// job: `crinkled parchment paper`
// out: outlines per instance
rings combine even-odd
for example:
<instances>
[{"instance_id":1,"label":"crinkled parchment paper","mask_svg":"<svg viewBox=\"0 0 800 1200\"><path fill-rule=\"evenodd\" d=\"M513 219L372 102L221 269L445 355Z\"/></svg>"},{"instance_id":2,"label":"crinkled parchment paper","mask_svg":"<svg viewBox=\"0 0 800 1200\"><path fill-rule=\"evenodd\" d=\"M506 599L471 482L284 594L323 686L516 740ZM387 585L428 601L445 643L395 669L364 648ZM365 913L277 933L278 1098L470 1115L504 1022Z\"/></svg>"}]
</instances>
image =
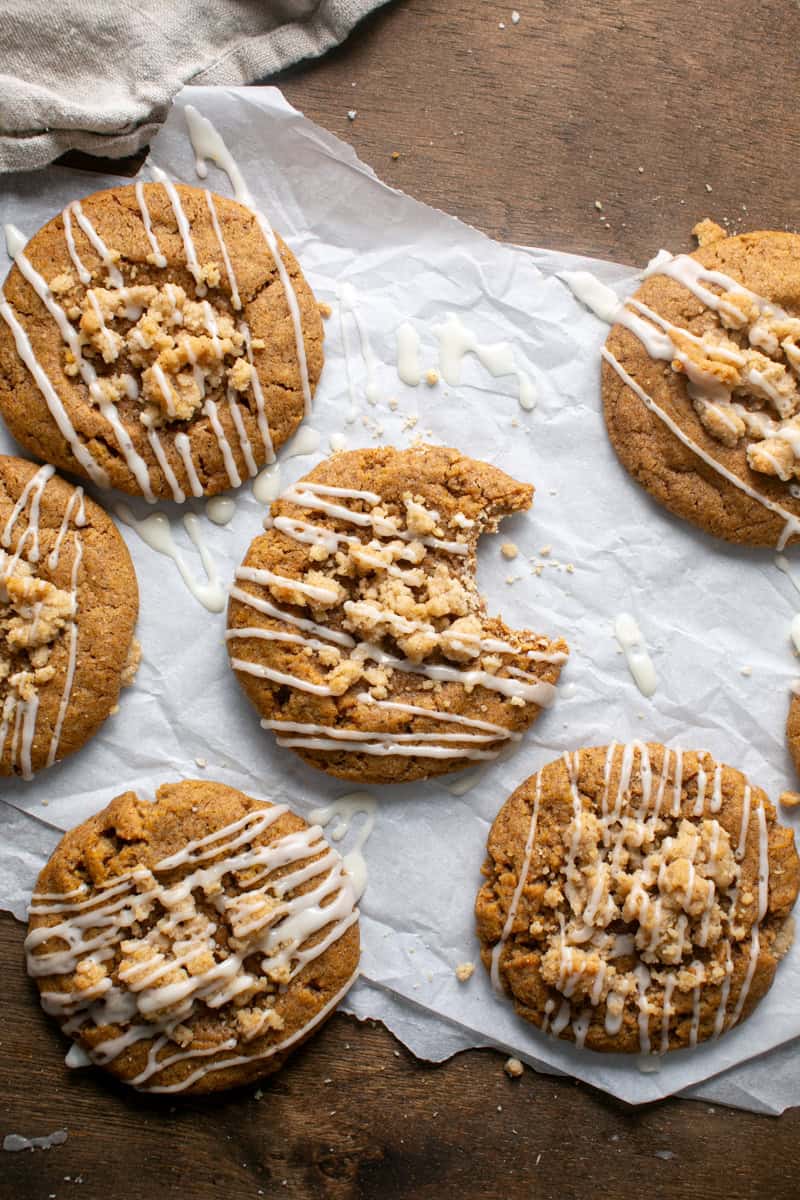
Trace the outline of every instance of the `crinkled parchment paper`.
<instances>
[{"instance_id":1,"label":"crinkled parchment paper","mask_svg":"<svg viewBox=\"0 0 800 1200\"><path fill-rule=\"evenodd\" d=\"M775 984L753 1018L712 1045L672 1054L643 1072L635 1058L582 1052L536 1032L493 994L477 953L472 913L488 827L506 797L523 778L568 748L639 738L702 749L748 772L774 798L793 778L782 735L791 677L797 671L787 635L798 598L769 553L728 547L671 518L631 481L614 459L600 417L598 352L607 331L557 279L558 270L586 267L623 292L635 284L633 270L548 252L504 246L386 186L343 144L293 111L275 89L186 89L153 148L153 159L179 181L197 181L181 106L190 101L218 125L255 195L295 251L319 298L334 306L326 330L326 363L310 424L322 434L320 453L328 453L331 434L343 434L348 446L409 443L418 434L494 462L538 489L532 513L514 518L482 546L479 575L491 607L511 622L567 638L573 650L555 701L511 758L498 760L459 798L444 781L380 789L376 826L366 847L370 883L363 900L363 976L343 1007L385 1021L417 1054L437 1060L465 1047L498 1045L547 1070L565 1072L636 1104L718 1077L690 1094L772 1113L800 1100L791 1046L741 1066L800 1034L800 942L780 966ZM224 617L201 609L170 564L124 527L142 585L139 636L145 650L138 678L98 737L82 752L33 781L1 782L0 903L22 917L35 875L61 833L128 787L150 795L161 781L204 774L307 812L352 789L305 766L263 732L228 667L223 642ZM520 410L515 377L492 380L473 356L464 361L461 385L409 388L397 378L395 329L409 319L420 334L424 370L439 365L435 324L454 311L481 342L508 340L539 393L534 412ZM30 234L69 200L120 181L55 167L42 174L4 178L0 216ZM204 536L226 581L260 527L263 511L244 485L230 526L204 525ZM659 687L650 702L638 693L613 637L613 620L622 610L635 614L655 662ZM346 281L356 289L356 306L376 359L380 401L367 404L365 365L352 315L344 314L358 416L352 424L337 286ZM164 504L191 569L203 574L174 507ZM310 469L319 456L286 459L281 479L286 485ZM470 982L458 983L453 968L469 959L479 964ZM532 573L531 557L548 544L553 549L540 576ZM521 551L510 564L500 556L500 541L511 538ZM212 166L208 184L229 194L229 180ZM0 450L15 448L2 432Z\"/></svg>"}]
</instances>

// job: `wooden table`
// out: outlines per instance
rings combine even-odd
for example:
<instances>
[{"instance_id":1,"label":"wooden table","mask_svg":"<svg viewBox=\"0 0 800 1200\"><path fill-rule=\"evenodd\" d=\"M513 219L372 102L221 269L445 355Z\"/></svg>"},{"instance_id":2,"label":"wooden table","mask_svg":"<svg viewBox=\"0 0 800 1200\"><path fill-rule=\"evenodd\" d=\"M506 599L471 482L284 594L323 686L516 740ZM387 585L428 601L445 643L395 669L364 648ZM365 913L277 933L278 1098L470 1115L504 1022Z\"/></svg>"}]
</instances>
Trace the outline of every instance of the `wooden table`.
<instances>
[{"instance_id":1,"label":"wooden table","mask_svg":"<svg viewBox=\"0 0 800 1200\"><path fill-rule=\"evenodd\" d=\"M516 0L522 19L513 25L510 8L481 0L400 0L367 20L346 45L320 62L289 71L281 82L290 101L347 141L386 180L500 238L642 263L659 247L687 248L693 223L708 214L736 229L782 227L796 219L800 148L794 90L800 7L777 0L706 0L702 5L666 0ZM416 1062L384 1029L337 1016L255 1099L254 1089L205 1103L142 1098L90 1073L66 1074L63 1042L41 1014L21 964L22 929L6 916L0 923L0 963L4 985L0 1064L3 1129L33 1136L68 1126L68 1142L50 1151L1 1156L0 1197L16 1200L204 1200L252 1197L407 1200L623 1197L786 1198L800 1195L800 1108L775 1121L697 1103L671 1101L634 1110L572 1082L527 1073L517 1082L505 1077L500 1054L470 1051L437 1068Z\"/></svg>"}]
</instances>

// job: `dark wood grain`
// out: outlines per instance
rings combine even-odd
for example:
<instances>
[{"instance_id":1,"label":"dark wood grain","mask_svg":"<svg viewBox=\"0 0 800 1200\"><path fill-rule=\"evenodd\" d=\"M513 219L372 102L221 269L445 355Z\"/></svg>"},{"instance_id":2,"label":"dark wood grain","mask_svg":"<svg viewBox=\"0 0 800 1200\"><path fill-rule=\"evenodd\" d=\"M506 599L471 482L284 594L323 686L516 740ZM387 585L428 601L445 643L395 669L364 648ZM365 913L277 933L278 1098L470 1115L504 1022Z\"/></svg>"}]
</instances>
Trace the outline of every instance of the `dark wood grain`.
<instances>
[{"instance_id":1,"label":"dark wood grain","mask_svg":"<svg viewBox=\"0 0 800 1200\"><path fill-rule=\"evenodd\" d=\"M661 245L685 246L693 222L708 214L737 228L792 226L796 218L800 148L793 84L800 33L800 6L783 2L632 0L516 0L522 19L512 26L509 8L478 0L410 0L389 6L365 22L346 45L323 60L288 72L280 82L291 102L342 137L388 181L500 238L640 262ZM1 1130L37 1136L67 1126L69 1141L51 1151L1 1155L0 1196L13 1200L78 1197L82 1200L212 1200L244 1197L409 1200L621 1197L786 1200L797 1196L800 1176L800 1108L776 1120L674 1100L635 1111L581 1086L528 1073L519 1082L506 1079L500 1054L473 1051L436 1068L416 1062L383 1028L337 1016L255 1099L254 1089L202 1103L141 1098L92 1073L69 1074L63 1066L64 1043L41 1013L21 963L22 929L6 916L0 920L3 1017L0 1032ZM93 169L85 157L71 165Z\"/></svg>"}]
</instances>

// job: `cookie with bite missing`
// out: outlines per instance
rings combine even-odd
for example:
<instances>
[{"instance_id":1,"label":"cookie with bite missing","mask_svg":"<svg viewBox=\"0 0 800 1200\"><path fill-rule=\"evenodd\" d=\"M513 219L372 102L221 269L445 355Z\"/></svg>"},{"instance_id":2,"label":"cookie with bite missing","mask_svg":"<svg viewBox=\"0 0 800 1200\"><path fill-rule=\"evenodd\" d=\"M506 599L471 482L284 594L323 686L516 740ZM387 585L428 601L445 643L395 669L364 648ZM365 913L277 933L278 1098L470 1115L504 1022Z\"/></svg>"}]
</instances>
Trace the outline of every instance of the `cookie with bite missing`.
<instances>
[{"instance_id":1,"label":"cookie with bite missing","mask_svg":"<svg viewBox=\"0 0 800 1200\"><path fill-rule=\"evenodd\" d=\"M0 456L0 776L21 775L27 778L83 747L116 708L122 686L132 683L141 653L134 632L138 611L138 587L130 555L113 522L99 506L53 470L14 457Z\"/></svg>"},{"instance_id":2,"label":"cookie with bite missing","mask_svg":"<svg viewBox=\"0 0 800 1200\"><path fill-rule=\"evenodd\" d=\"M359 954L357 895L338 853L326 843L318 826L311 826L284 805L263 802L217 782L189 780L160 786L153 802L130 791L118 796L102 811L65 835L36 882L25 945L28 971L38 986L42 1006L76 1043L67 1058L69 1066L96 1064L139 1090L187 1095L211 1092L244 1084L274 1072L331 1014L356 977Z\"/></svg>"},{"instance_id":3,"label":"cookie with bite missing","mask_svg":"<svg viewBox=\"0 0 800 1200\"><path fill-rule=\"evenodd\" d=\"M708 220L695 229L701 245L692 255L660 253L647 268L642 286L620 310L603 352L602 387L605 420L610 440L623 466L657 501L678 516L719 537L741 544L772 545L796 540L800 531L800 235L765 230L730 237Z\"/></svg>"},{"instance_id":4,"label":"cookie with bite missing","mask_svg":"<svg viewBox=\"0 0 800 1200\"><path fill-rule=\"evenodd\" d=\"M336 454L286 491L272 506L266 530L253 541L237 574L229 605L227 640L232 668L267 729L310 764L337 777L360 782L407 782L453 771L491 759L518 739L551 701L568 648L562 638L510 628L498 617L490 616L475 583L477 541L482 532L495 529L502 516L530 508L534 488L453 449L423 445L409 450L369 449Z\"/></svg>"},{"instance_id":5,"label":"cookie with bite missing","mask_svg":"<svg viewBox=\"0 0 800 1200\"><path fill-rule=\"evenodd\" d=\"M739 771L714 761L709 754L637 742L568 752L525 781L506 802L491 828L476 913L482 958L497 991L509 995L518 1014L542 1030L594 1050L658 1054L716 1038L750 1015L773 982L777 964L794 937L791 914L800 886L800 866L791 829L780 826L768 797Z\"/></svg>"},{"instance_id":6,"label":"cookie with bite missing","mask_svg":"<svg viewBox=\"0 0 800 1200\"><path fill-rule=\"evenodd\" d=\"M323 364L323 334L319 308L293 254L262 217L232 199L167 181L114 187L71 203L26 243L4 283L0 315L0 412L14 436L32 453L59 468L131 494L175 500L220 493L254 474L295 431L309 408Z\"/></svg>"}]
</instances>

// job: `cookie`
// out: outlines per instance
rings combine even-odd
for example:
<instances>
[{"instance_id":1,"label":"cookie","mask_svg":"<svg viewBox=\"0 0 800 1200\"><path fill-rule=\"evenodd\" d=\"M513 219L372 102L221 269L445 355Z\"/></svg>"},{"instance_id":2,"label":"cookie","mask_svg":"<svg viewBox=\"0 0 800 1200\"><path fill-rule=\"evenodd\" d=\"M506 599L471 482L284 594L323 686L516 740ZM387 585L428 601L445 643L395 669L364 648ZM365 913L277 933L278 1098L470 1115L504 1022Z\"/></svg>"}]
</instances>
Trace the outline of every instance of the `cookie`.
<instances>
[{"instance_id":1,"label":"cookie","mask_svg":"<svg viewBox=\"0 0 800 1200\"><path fill-rule=\"evenodd\" d=\"M76 1043L67 1057L68 1065L101 1065L119 1079L144 1091L199 1094L236 1086L271 1073L329 1017L356 977L359 954L358 910L352 881L318 826L310 826L285 805L262 802L215 781L184 781L160 786L152 803L129 791L115 798L106 809L66 834L39 876L31 907L26 949L28 972L37 982L43 1007Z\"/></svg>"},{"instance_id":2,"label":"cookie","mask_svg":"<svg viewBox=\"0 0 800 1200\"><path fill-rule=\"evenodd\" d=\"M791 943L794 924L789 916L800 886L800 868L792 831L779 825L766 795L736 770L715 762L709 754L635 742L570 752L539 770L511 795L492 826L476 914L483 961L497 990L509 992L518 1014L545 1031L593 1050L660 1054L715 1038L748 1016L771 985L779 959Z\"/></svg>"},{"instance_id":3,"label":"cookie","mask_svg":"<svg viewBox=\"0 0 800 1200\"><path fill-rule=\"evenodd\" d=\"M138 586L129 553L112 520L79 489L57 476L52 466L40 467L15 457L0 456L0 777L19 773L26 778L79 749L98 729L116 707L121 687L133 680L140 652L133 634L138 612Z\"/></svg>"},{"instance_id":4,"label":"cookie","mask_svg":"<svg viewBox=\"0 0 800 1200\"><path fill-rule=\"evenodd\" d=\"M0 411L18 442L42 459L103 486L113 486L131 494L176 500L219 493L253 474L296 429L310 406L323 363L321 318L313 295L292 253L256 213L233 200L168 182L115 187L72 203L29 240L6 280L0 314Z\"/></svg>"},{"instance_id":5,"label":"cookie","mask_svg":"<svg viewBox=\"0 0 800 1200\"><path fill-rule=\"evenodd\" d=\"M708 221L696 228L702 244L693 255L658 255L646 271L644 284L619 312L603 353L602 384L605 420L612 445L626 470L668 510L714 535L736 543L784 546L800 533L800 235L778 232L757 232L728 237Z\"/></svg>"},{"instance_id":6,"label":"cookie","mask_svg":"<svg viewBox=\"0 0 800 1200\"><path fill-rule=\"evenodd\" d=\"M266 531L252 542L231 593L227 639L232 668L267 729L308 763L340 778L371 783L407 782L445 773L491 759L517 741L552 698L568 650L565 641L507 627L499 617L490 617L475 584L476 546L481 532L495 529L503 515L528 509L534 491L493 466L469 458L450 448L423 446L403 451L385 448L338 453L290 488L272 506Z\"/></svg>"}]
</instances>

